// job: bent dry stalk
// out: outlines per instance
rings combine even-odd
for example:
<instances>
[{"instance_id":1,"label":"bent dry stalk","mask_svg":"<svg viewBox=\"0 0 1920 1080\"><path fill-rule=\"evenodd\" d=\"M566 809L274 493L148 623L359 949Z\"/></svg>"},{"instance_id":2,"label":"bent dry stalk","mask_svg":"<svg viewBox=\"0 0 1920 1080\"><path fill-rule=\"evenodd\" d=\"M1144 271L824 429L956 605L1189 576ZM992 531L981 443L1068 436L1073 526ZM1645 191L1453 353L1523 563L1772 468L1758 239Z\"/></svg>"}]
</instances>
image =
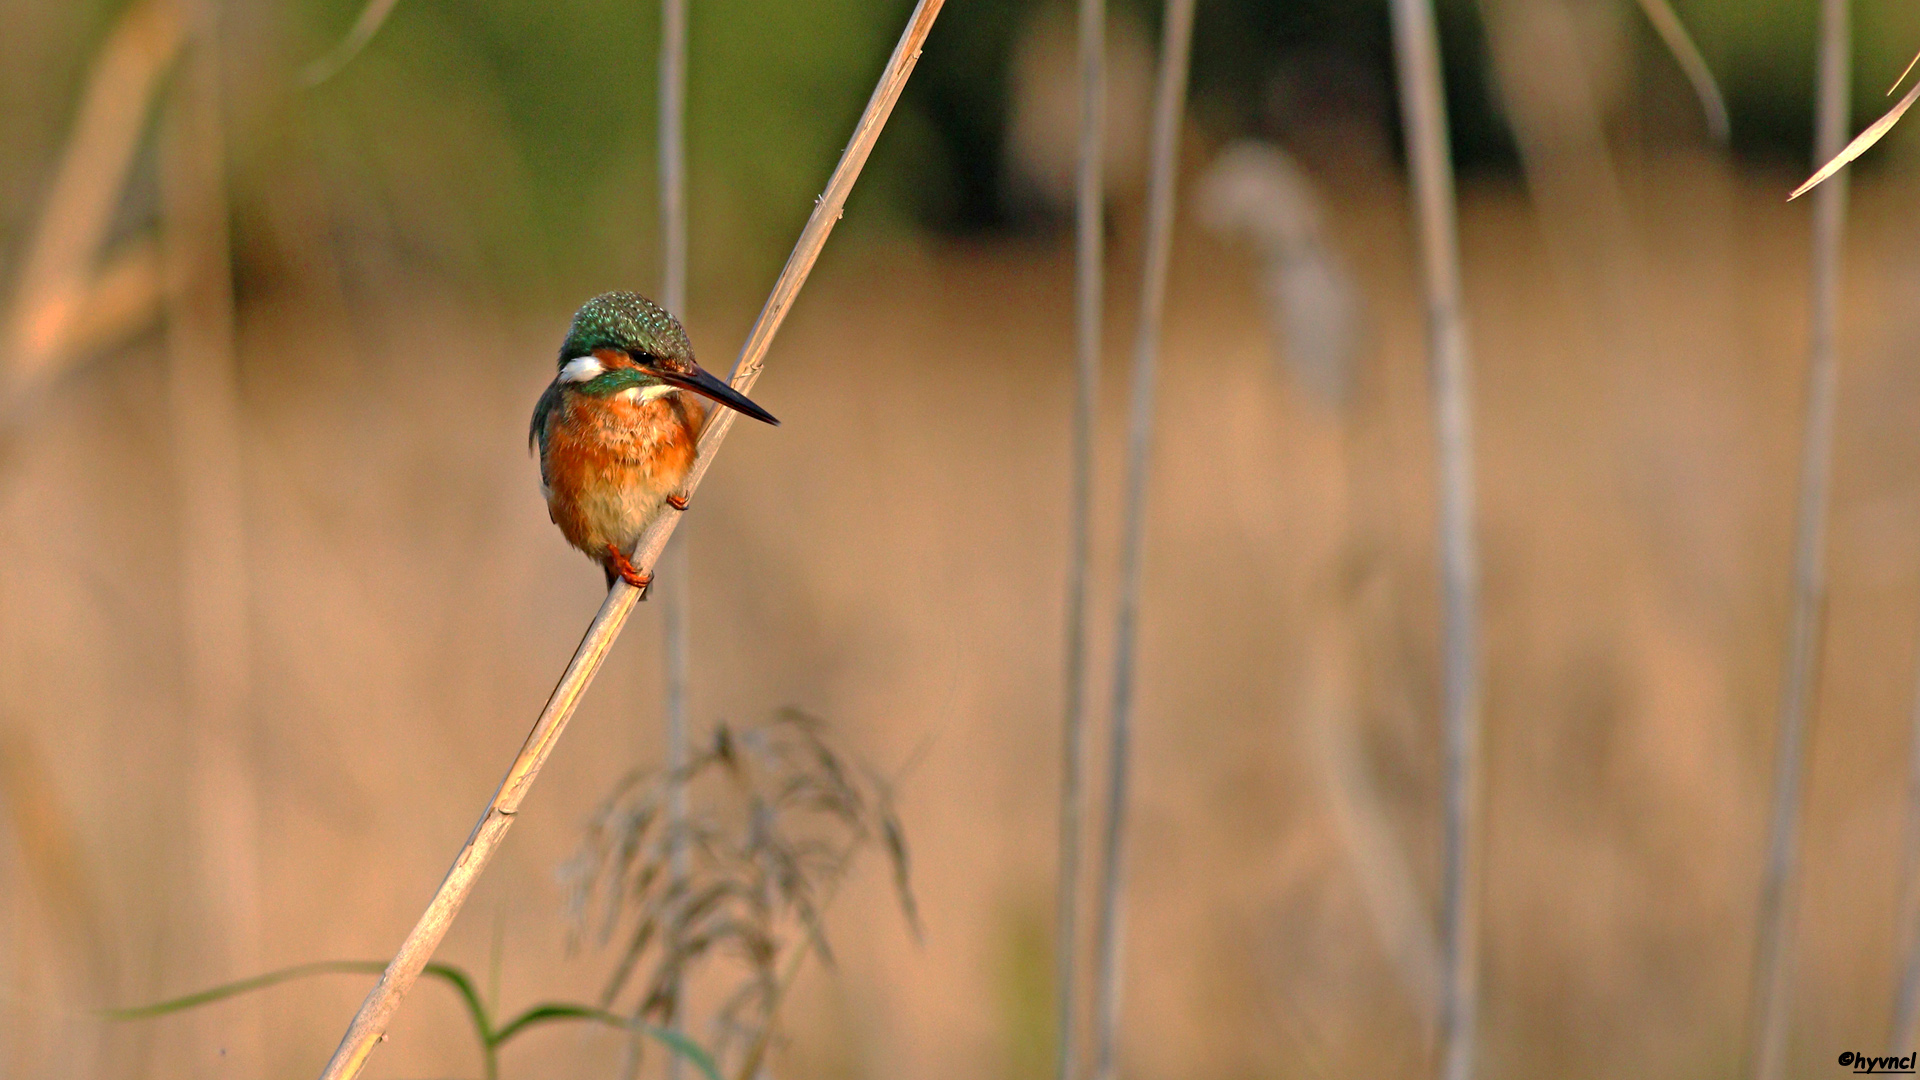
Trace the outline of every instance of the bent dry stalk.
<instances>
[{"instance_id":1,"label":"bent dry stalk","mask_svg":"<svg viewBox=\"0 0 1920 1080\"><path fill-rule=\"evenodd\" d=\"M322 1075L322 1080L346 1080L359 1074L409 990L441 940L512 823L516 813L639 598L640 592L617 579L515 760L427 908L361 1006ZM905 85L944 0L919 0L839 161L744 344L730 382L742 394L750 390L763 368L766 352L841 215L846 200ZM686 482L688 494L695 492L734 421L734 413L722 408L708 425ZM680 515L661 515L637 545L631 559L644 573L652 571Z\"/></svg>"},{"instance_id":2,"label":"bent dry stalk","mask_svg":"<svg viewBox=\"0 0 1920 1080\"><path fill-rule=\"evenodd\" d=\"M142 0L123 11L90 65L80 103L41 208L22 249L0 336L0 436L9 436L31 418L30 404L90 349L149 324L159 311L162 289L159 246L150 237L107 251L114 210L124 197L152 108L168 86L167 77L187 39L187 24L182 6L165 0Z\"/></svg>"}]
</instances>

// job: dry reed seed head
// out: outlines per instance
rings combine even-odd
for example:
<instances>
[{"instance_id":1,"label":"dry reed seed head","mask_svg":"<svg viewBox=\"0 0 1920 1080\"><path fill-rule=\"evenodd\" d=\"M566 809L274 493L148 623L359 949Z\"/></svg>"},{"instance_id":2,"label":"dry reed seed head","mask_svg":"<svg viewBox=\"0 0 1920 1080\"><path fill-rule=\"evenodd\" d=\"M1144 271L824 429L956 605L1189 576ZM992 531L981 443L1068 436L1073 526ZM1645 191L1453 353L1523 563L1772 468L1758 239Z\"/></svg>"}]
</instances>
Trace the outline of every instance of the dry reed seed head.
<instances>
[{"instance_id":1,"label":"dry reed seed head","mask_svg":"<svg viewBox=\"0 0 1920 1080\"><path fill-rule=\"evenodd\" d=\"M612 1009L644 969L632 1012L659 1021L682 1014L681 990L694 973L720 964L741 969L742 984L715 1014L717 1054L739 1045L750 1055L764 1052L787 970L807 948L833 962L822 915L826 903L864 847L878 845L889 860L898 903L916 937L920 927L911 891L905 832L894 811L892 788L874 770L834 749L825 723L788 708L765 724L741 728L718 725L709 741L680 770L640 770L622 779L586 826L581 850L565 867L574 942L590 934L604 946L621 926L632 926L601 998ZM673 790L684 786L691 807L684 824L676 825L663 811ZM672 873L675 850L687 856L686 874Z\"/></svg>"},{"instance_id":2,"label":"dry reed seed head","mask_svg":"<svg viewBox=\"0 0 1920 1080\"><path fill-rule=\"evenodd\" d=\"M1330 405L1343 406L1349 398L1365 326L1364 298L1349 269L1324 237L1322 200L1310 176L1280 147L1251 138L1233 144L1216 156L1196 185L1195 200L1200 222L1218 235L1246 238L1261 259L1261 299L1284 361L1305 386Z\"/></svg>"}]
</instances>

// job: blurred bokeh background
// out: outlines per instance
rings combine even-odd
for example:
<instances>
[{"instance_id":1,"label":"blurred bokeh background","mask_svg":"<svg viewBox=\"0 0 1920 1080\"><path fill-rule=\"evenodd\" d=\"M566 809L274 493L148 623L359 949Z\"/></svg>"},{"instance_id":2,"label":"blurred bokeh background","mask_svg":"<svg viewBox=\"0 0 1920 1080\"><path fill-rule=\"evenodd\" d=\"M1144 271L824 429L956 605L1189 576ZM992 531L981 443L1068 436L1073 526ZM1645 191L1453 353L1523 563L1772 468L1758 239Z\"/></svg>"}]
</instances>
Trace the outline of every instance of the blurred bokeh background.
<instances>
[{"instance_id":1,"label":"blurred bokeh background","mask_svg":"<svg viewBox=\"0 0 1920 1080\"><path fill-rule=\"evenodd\" d=\"M442 875L599 603L602 579L548 524L524 433L573 308L607 288L657 289L655 5L629 0L401 0L361 54L318 86L301 77L360 14L354 0L220 1L218 69L234 307L232 363L193 383L153 242L184 164L166 150L181 82L152 0L0 1L0 281L10 317L0 469L0 1078L312 1075L367 987L346 975L292 984L171 1019L111 1025L97 1014L294 962L388 956ZM1484 1076L1733 1076L1743 1052L1807 358L1808 209L1783 197L1810 169L1814 5L1800 0L1686 0L1675 4L1728 95L1731 145L1714 145L1686 80L1630 0L1441 1L1476 377L1485 590ZM1384 3L1201 0L1170 297L1148 538L1122 1065L1140 1079L1423 1075L1432 1056L1439 763L1433 473L1424 343ZM1053 855L1067 539L1074 65L1070 9L1061 3L952 0L755 394L785 426L740 429L690 513L694 730L802 706L897 782L926 934L918 943L892 911L884 863L871 859L830 909L837 963L802 978L772 1076L1036 1079L1051 1075ZM1920 189L1905 128L1858 169L1848 236L1827 661L1812 742L1791 1046L1807 1076L1887 1038L1920 603ZM900 31L905 0L692 0L690 78L691 337L705 366L725 371ZM493 977L505 1007L596 993L609 957L570 949L559 868L617 777L662 755L658 604L642 606L441 956ZM1107 345L1094 577L1094 656L1108 656L1126 353L1136 300L1155 7L1113 3ZM422 984L370 1068L377 1078L476 1076L480 1067L454 997ZM1920 43L1920 9L1876 0L1856 5L1856 127ZM554 1028L508 1047L506 1076L613 1076L623 1049L610 1034ZM60 290L63 242L102 280L51 331L23 315Z\"/></svg>"}]
</instances>

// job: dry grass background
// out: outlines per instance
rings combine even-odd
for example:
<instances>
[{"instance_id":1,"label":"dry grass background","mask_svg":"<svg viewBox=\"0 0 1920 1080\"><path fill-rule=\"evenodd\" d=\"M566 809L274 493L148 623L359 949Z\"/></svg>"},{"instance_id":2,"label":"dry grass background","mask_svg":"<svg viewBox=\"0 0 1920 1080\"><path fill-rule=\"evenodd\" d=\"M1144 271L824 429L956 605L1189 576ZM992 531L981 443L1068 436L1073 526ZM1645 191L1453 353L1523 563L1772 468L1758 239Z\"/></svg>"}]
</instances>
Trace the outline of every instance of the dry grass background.
<instances>
[{"instance_id":1,"label":"dry grass background","mask_svg":"<svg viewBox=\"0 0 1920 1080\"><path fill-rule=\"evenodd\" d=\"M1487 638L1483 1061L1488 1075L1726 1076L1740 1060L1786 579L1805 336L1805 213L1780 201L1796 179L1678 154L1622 166L1639 245L1616 310L1596 309L1580 238L1540 221L1508 181L1463 186L1463 244L1476 350ZM688 519L699 583L691 709L696 731L794 704L830 720L859 754L887 768L925 753L899 786L926 934L919 946L892 912L884 862L871 859L829 913L840 970L802 978L779 1074L1024 1078L1047 1074L1053 846L1073 273L1065 243L890 238L849 228L829 250L758 392L787 423L737 439ZM1412 1075L1426 1068L1429 1016L1386 959L1332 802L1315 731L1349 732L1424 897L1437 878L1436 600L1426 380L1403 189L1374 167L1327 165L1330 235L1365 288L1371 322L1354 401L1344 415L1292 382L1273 358L1250 254L1183 228L1172 265L1144 595L1124 1063L1143 1077ZM522 434L568 312L513 317L385 254L347 249L344 269L253 283L241 304L246 441L267 965L388 954L429 893L600 599L599 577L546 522ZM82 372L50 399L0 481L0 793L0 1077L296 1075L318 1067L366 986L353 977L289 986L214 1007L217 1025L262 1025L264 1062L186 1043L187 1024L104 1025L87 1012L249 973L200 971L189 944L204 932L174 826L184 809L169 779L191 746L183 710L158 340ZM1827 670L1811 751L1793 1060L1805 1067L1881 1043L1892 990L1900 822L1920 597L1920 376L1913 373L1920 221L1907 179L1892 173L1859 184L1849 257ZM507 1005L596 993L609 957L567 957L560 866L613 780L660 747L632 718L659 709L658 605L642 608L441 956L483 973L495 954ZM374 1076L470 1076L476 1061L451 997L428 985L400 1016ZM1124 356L1136 293L1137 215L1123 214L1113 244L1099 521L1117 513ZM506 1075L611 1075L621 1051L616 1037L555 1029L508 1048ZM731 353L758 299L746 284L700 305L689 329L705 359ZM1095 605L1093 656L1107 655L1110 612ZM1112 580L1115 551L1098 549L1095 580Z\"/></svg>"}]
</instances>

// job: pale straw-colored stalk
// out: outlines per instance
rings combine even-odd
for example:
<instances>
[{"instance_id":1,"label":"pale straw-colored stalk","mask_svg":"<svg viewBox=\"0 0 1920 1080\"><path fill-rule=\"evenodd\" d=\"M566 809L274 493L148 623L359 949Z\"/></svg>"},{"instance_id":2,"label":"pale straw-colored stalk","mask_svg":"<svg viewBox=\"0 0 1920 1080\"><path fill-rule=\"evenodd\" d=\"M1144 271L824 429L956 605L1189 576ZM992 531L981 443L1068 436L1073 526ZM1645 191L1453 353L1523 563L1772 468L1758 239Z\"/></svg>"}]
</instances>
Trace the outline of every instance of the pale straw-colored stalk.
<instances>
[{"instance_id":1,"label":"pale straw-colored stalk","mask_svg":"<svg viewBox=\"0 0 1920 1080\"><path fill-rule=\"evenodd\" d=\"M688 0L662 0L658 96L659 209L663 260L662 304L683 321L687 319L688 227L685 187L686 165L685 112ZM666 723L666 770L675 779L668 797L667 816L670 836L669 871L676 881L684 880L689 870L684 838L688 807L683 778L688 757L688 703L690 672L691 561L688 535L684 534L663 553L661 572L663 576L664 707ZM666 1066L668 1080L677 1080L682 1070L679 1056L669 1056Z\"/></svg>"},{"instance_id":2,"label":"pale straw-colored stalk","mask_svg":"<svg viewBox=\"0 0 1920 1080\"><path fill-rule=\"evenodd\" d=\"M1106 0L1078 0L1078 59L1081 88L1076 208L1075 290L1075 393L1072 420L1069 550L1064 658L1065 674L1056 900L1056 1080L1073 1080L1077 1073L1078 1029L1078 952L1082 825L1085 797L1083 792L1087 671L1087 597L1090 557L1095 418L1097 409L1104 291L1104 239L1103 144L1106 98Z\"/></svg>"},{"instance_id":3,"label":"pale straw-colored stalk","mask_svg":"<svg viewBox=\"0 0 1920 1080\"><path fill-rule=\"evenodd\" d=\"M1920 691L1916 691L1909 723L1912 729L1907 790L1900 903L1897 920L1897 933L1904 936L1905 955L1896 972L1895 1000L1888 1041L1889 1055L1900 1056L1912 1052L1916 1030L1920 1028Z\"/></svg>"},{"instance_id":4,"label":"pale straw-colored stalk","mask_svg":"<svg viewBox=\"0 0 1920 1080\"><path fill-rule=\"evenodd\" d=\"M1425 295L1440 493L1439 543L1443 613L1443 824L1441 938L1443 961L1440 1074L1446 1080L1465 1080L1473 1073L1477 1007L1477 810L1480 767L1480 714L1477 557L1475 552L1470 367L1463 303L1454 187L1437 30L1431 0L1392 0L1391 11L1402 115L1406 138Z\"/></svg>"},{"instance_id":5,"label":"pale straw-colored stalk","mask_svg":"<svg viewBox=\"0 0 1920 1080\"><path fill-rule=\"evenodd\" d=\"M1096 938L1094 998L1094 1080L1112 1080L1117 1071L1116 1049L1122 986L1124 895L1133 713L1137 683L1136 666L1137 627L1143 569L1156 373L1175 220L1178 156L1187 90L1195 0L1166 0L1152 122L1144 262L1133 363L1113 688L1108 760L1108 780Z\"/></svg>"},{"instance_id":6,"label":"pale straw-colored stalk","mask_svg":"<svg viewBox=\"0 0 1920 1080\"><path fill-rule=\"evenodd\" d=\"M1769 842L1760 893L1752 1006L1751 1075L1758 1080L1775 1080L1784 1074L1791 1000L1793 895L1796 884L1806 733L1818 686L1826 588L1825 547L1837 394L1837 333L1842 249L1848 178L1843 174L1828 179L1814 195L1809 363L1792 578L1791 611L1779 709ZM1814 158L1816 164L1837 156L1846 140L1850 102L1850 33L1848 0L1822 0Z\"/></svg>"},{"instance_id":7,"label":"pale straw-colored stalk","mask_svg":"<svg viewBox=\"0 0 1920 1080\"><path fill-rule=\"evenodd\" d=\"M322 1075L324 1080L343 1080L358 1074L491 858L639 598L640 592L617 579L525 742L427 908L361 1006ZM944 0L919 0L839 161L744 344L730 381L735 390L749 392L763 368L767 351L843 211L845 201L907 81ZM737 414L719 408L705 430L685 488L690 495L696 491ZM644 572L652 571L681 514L661 514L638 543L631 559Z\"/></svg>"},{"instance_id":8,"label":"pale straw-colored stalk","mask_svg":"<svg viewBox=\"0 0 1920 1080\"><path fill-rule=\"evenodd\" d=\"M259 967L261 935L259 792L253 758L246 532L242 466L245 460L236 362L233 290L220 65L218 0L181 0L187 45L162 118L159 170L168 367L168 401L180 541L180 617L192 779L190 788L200 929L195 951L210 973L222 977ZM256 1023L225 1031L221 1040L243 1061L258 1056L261 1032Z\"/></svg>"}]
</instances>

